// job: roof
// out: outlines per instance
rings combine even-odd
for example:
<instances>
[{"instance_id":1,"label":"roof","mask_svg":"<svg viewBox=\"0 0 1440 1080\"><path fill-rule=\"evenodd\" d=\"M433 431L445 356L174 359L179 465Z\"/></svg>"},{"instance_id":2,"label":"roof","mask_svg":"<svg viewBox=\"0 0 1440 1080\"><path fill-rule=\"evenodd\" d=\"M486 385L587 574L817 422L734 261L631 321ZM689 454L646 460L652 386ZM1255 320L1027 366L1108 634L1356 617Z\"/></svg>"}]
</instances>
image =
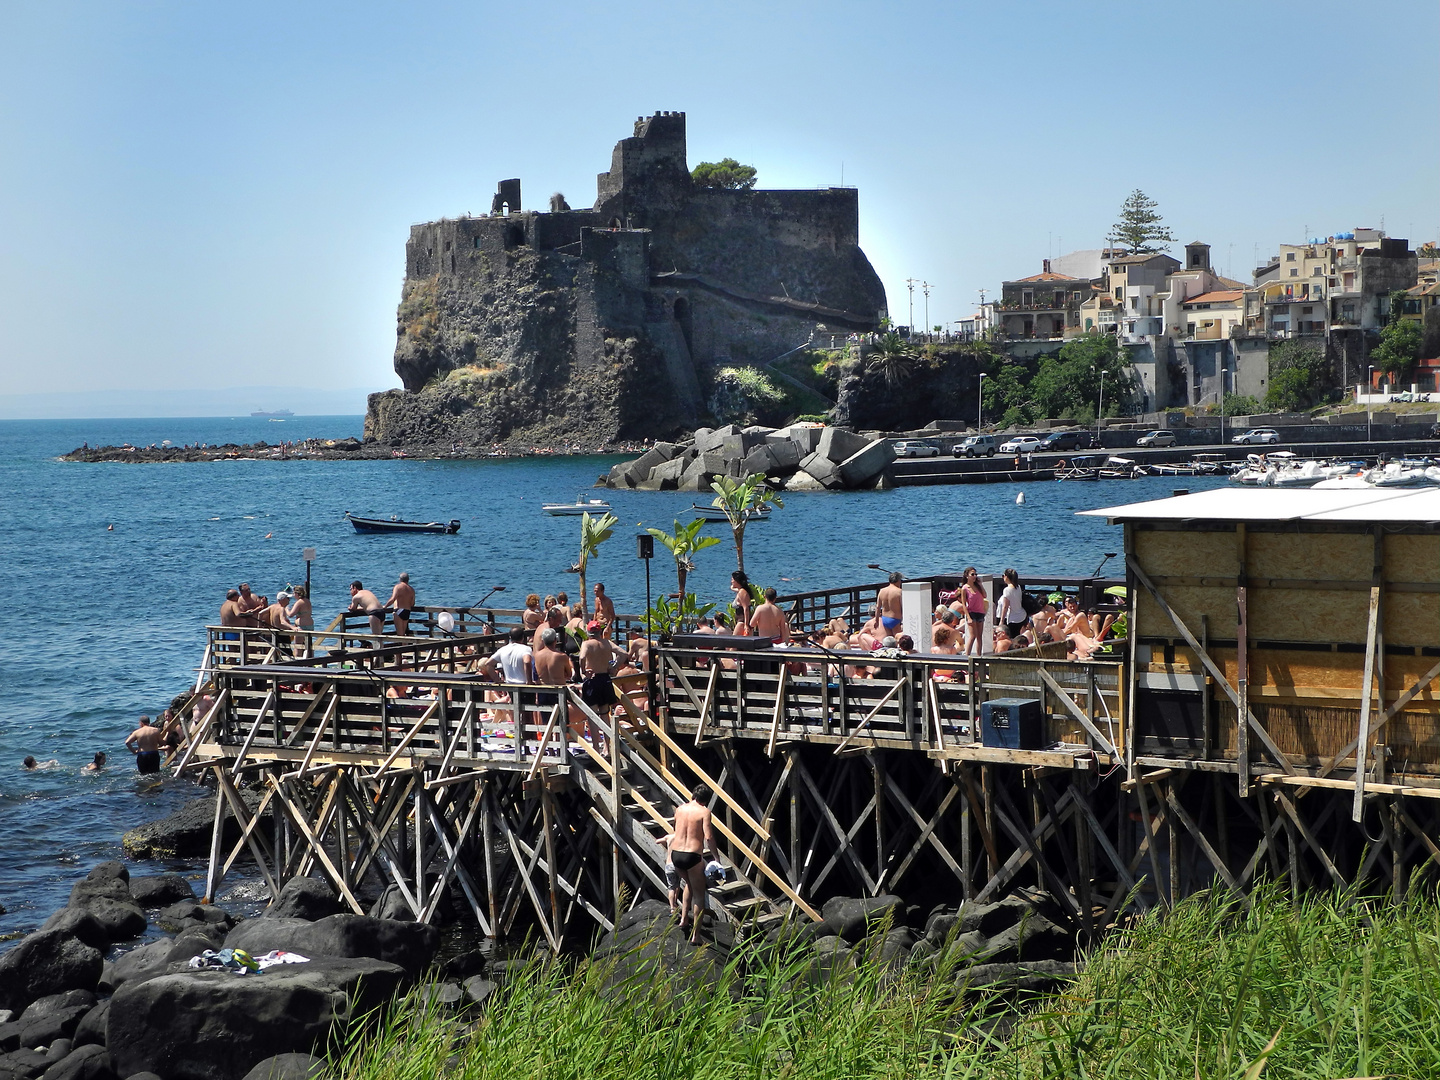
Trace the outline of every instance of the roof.
<instances>
[{"instance_id":1,"label":"roof","mask_svg":"<svg viewBox=\"0 0 1440 1080\"><path fill-rule=\"evenodd\" d=\"M1079 512L1083 516L1105 517L1110 524L1140 521L1294 522L1343 522L1440 523L1440 488L1307 489L1222 487L1187 495Z\"/></svg>"},{"instance_id":2,"label":"roof","mask_svg":"<svg viewBox=\"0 0 1440 1080\"><path fill-rule=\"evenodd\" d=\"M1111 264L1133 264L1144 263L1157 258L1167 258L1177 262L1173 257L1160 252L1147 254L1129 255L1111 259Z\"/></svg>"},{"instance_id":3,"label":"roof","mask_svg":"<svg viewBox=\"0 0 1440 1080\"><path fill-rule=\"evenodd\" d=\"M1250 287L1246 283L1218 275L1215 275L1217 283L1218 283L1228 290L1239 290L1243 291Z\"/></svg>"},{"instance_id":4,"label":"roof","mask_svg":"<svg viewBox=\"0 0 1440 1080\"><path fill-rule=\"evenodd\" d=\"M1047 271L1026 278L1018 279L1013 282L1007 282L1007 284L1043 281L1078 281L1083 279L1081 279Z\"/></svg>"},{"instance_id":5,"label":"roof","mask_svg":"<svg viewBox=\"0 0 1440 1080\"><path fill-rule=\"evenodd\" d=\"M1183 302L1183 306L1188 306L1197 303L1235 303L1243 298L1243 290L1224 290L1207 292L1187 299Z\"/></svg>"}]
</instances>

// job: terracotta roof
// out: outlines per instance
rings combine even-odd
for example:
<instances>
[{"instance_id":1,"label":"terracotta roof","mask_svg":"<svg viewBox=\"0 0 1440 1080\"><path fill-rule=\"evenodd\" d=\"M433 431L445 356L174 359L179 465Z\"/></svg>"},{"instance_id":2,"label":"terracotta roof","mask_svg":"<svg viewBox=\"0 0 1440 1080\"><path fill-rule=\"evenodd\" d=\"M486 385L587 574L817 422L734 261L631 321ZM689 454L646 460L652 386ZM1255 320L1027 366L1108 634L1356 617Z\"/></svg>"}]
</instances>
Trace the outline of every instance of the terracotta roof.
<instances>
[{"instance_id":1,"label":"terracotta roof","mask_svg":"<svg viewBox=\"0 0 1440 1080\"><path fill-rule=\"evenodd\" d=\"M1216 274L1216 281L1227 289L1244 291L1249 287L1243 282L1221 276Z\"/></svg>"},{"instance_id":2,"label":"terracotta roof","mask_svg":"<svg viewBox=\"0 0 1440 1080\"><path fill-rule=\"evenodd\" d=\"M1187 299L1182 306L1186 307L1198 303L1232 303L1241 299L1244 291L1238 290L1226 290L1209 292Z\"/></svg>"},{"instance_id":3,"label":"terracotta roof","mask_svg":"<svg viewBox=\"0 0 1440 1080\"><path fill-rule=\"evenodd\" d=\"M1015 283L1045 281L1077 281L1081 279L1046 271L1036 275L1020 279L1016 279Z\"/></svg>"}]
</instances>

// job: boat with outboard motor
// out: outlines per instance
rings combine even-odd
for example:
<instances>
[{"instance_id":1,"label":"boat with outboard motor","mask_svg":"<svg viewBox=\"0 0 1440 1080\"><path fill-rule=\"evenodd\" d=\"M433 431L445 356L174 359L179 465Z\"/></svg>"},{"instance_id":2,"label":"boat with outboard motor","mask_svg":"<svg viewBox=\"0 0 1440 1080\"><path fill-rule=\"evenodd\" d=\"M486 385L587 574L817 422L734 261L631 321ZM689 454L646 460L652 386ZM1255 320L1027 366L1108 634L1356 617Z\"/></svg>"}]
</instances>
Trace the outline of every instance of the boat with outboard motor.
<instances>
[{"instance_id":1,"label":"boat with outboard motor","mask_svg":"<svg viewBox=\"0 0 1440 1080\"><path fill-rule=\"evenodd\" d=\"M547 503L542 505L542 512L552 516L580 516L586 513L601 514L611 511L611 505L603 499L587 499L585 494L581 493L574 503Z\"/></svg>"},{"instance_id":2,"label":"boat with outboard motor","mask_svg":"<svg viewBox=\"0 0 1440 1080\"><path fill-rule=\"evenodd\" d=\"M349 520L357 533L380 533L413 532L456 534L462 525L460 519L452 519L447 522L433 521L425 522L402 520L392 515L389 519L368 518L354 515L347 511L344 516Z\"/></svg>"},{"instance_id":3,"label":"boat with outboard motor","mask_svg":"<svg viewBox=\"0 0 1440 1080\"><path fill-rule=\"evenodd\" d=\"M705 506L698 504L692 504L691 509L694 516L705 520L714 522L729 521L726 511L722 508L711 505ZM744 520L748 522L768 519L771 513L770 506L751 508L745 512Z\"/></svg>"}]
</instances>

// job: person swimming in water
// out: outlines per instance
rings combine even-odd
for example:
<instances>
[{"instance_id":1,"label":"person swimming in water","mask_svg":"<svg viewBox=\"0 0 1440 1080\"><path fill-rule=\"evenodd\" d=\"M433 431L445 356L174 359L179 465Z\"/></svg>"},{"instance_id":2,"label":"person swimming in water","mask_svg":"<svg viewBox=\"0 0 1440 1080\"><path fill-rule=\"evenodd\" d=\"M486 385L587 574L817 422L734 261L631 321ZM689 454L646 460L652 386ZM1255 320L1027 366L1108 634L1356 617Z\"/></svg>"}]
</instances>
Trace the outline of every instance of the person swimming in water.
<instances>
[{"instance_id":1,"label":"person swimming in water","mask_svg":"<svg viewBox=\"0 0 1440 1080\"><path fill-rule=\"evenodd\" d=\"M80 771L83 773L98 773L104 770L108 756L103 752L97 752L94 757L91 763L83 767Z\"/></svg>"}]
</instances>

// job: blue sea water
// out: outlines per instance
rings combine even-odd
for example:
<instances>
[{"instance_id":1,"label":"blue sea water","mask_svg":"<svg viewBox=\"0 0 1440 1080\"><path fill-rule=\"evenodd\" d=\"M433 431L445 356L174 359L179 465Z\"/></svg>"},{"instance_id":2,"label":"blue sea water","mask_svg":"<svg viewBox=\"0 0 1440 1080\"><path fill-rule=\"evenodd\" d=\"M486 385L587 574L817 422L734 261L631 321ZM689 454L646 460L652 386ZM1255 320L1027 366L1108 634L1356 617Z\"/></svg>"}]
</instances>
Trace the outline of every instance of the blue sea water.
<instances>
[{"instance_id":1,"label":"blue sea water","mask_svg":"<svg viewBox=\"0 0 1440 1080\"><path fill-rule=\"evenodd\" d=\"M358 577L384 598L400 570L409 570L421 603L474 603L494 585L507 586L503 606L520 606L525 592L575 591L575 577L564 572L577 554L578 520L544 516L541 503L574 500L619 458L587 457L468 461L238 461L162 464L70 464L55 459L79 445L277 441L361 435L361 417L254 418L0 421L0 558L9 582L0 634L0 906L0 936L31 929L65 901L72 884L99 860L120 857L120 836L129 827L170 812L198 793L189 780L140 780L122 743L141 713L155 714L192 681L203 650L203 625L215 620L225 589L244 581L271 597L283 584L304 581L303 547L318 548L312 579L316 622L323 625L348 603L347 583ZM1177 485L1171 478L1082 484L1037 483L905 488L890 492L793 493L769 521L748 528L744 553L752 579L787 593L873 580L872 562L916 576L974 565L992 573L1011 565L1026 574L1087 574L1121 543L1119 530L1074 511L1163 496ZM670 527L699 495L621 491L608 493L621 524L590 569L624 613L642 608L646 581L631 538L646 525ZM346 512L463 521L459 535L357 536L342 516ZM688 584L704 598L722 600L735 555L724 523L708 527L723 543L701 553ZM654 591L674 588L674 568L662 548L652 566ZM112 765L99 776L79 772L98 749L111 755ZM37 773L19 767L26 753L59 764ZM1196 478L1179 482L1193 489L1216 483Z\"/></svg>"}]
</instances>

